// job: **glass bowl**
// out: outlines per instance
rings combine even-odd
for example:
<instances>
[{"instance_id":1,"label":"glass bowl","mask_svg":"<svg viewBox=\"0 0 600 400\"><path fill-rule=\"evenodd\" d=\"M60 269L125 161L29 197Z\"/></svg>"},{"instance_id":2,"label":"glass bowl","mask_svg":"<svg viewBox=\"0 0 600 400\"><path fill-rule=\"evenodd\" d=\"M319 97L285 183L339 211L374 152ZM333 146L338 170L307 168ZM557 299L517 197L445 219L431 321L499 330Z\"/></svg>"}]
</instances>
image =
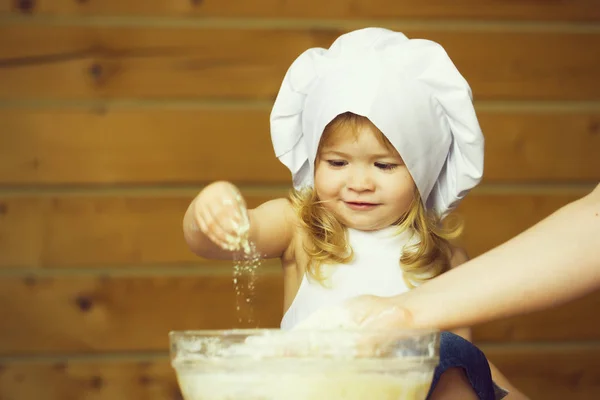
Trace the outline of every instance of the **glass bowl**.
<instances>
[{"instance_id":1,"label":"glass bowl","mask_svg":"<svg viewBox=\"0 0 600 400\"><path fill-rule=\"evenodd\" d=\"M184 400L360 400L424 400L429 390L434 370L439 360L439 331L388 330L384 331L342 330L307 330L285 331L273 329L177 331L169 333L171 364L175 370Z\"/></svg>"}]
</instances>

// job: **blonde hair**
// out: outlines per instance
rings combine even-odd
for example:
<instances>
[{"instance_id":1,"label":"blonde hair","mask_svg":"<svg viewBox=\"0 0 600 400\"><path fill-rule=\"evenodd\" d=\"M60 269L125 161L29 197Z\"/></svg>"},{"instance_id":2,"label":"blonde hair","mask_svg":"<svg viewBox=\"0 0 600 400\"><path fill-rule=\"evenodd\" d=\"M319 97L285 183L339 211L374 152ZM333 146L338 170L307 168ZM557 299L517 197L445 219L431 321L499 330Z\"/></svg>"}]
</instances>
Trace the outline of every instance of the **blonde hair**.
<instances>
[{"instance_id":1,"label":"blonde hair","mask_svg":"<svg viewBox=\"0 0 600 400\"><path fill-rule=\"evenodd\" d=\"M449 270L452 256L452 245L449 241L456 238L462 233L462 223L455 219L453 226L443 225L438 217L432 212L426 210L416 189L413 200L407 211L395 224L398 228L398 233L411 230L418 239L415 244L405 246L399 260L406 284L412 288ZM292 190L290 194L291 203L300 220L307 237L304 248L311 260L306 269L310 277L324 284L322 264L346 264L353 260L353 252L348 244L345 226L339 222L335 215L324 206L313 187L300 190ZM389 147L393 147L387 139L367 118L350 113L346 113L338 116L326 127L322 136L319 148L330 138L331 134L343 128L349 128L357 136L360 127L369 124L378 134L378 138Z\"/></svg>"}]
</instances>

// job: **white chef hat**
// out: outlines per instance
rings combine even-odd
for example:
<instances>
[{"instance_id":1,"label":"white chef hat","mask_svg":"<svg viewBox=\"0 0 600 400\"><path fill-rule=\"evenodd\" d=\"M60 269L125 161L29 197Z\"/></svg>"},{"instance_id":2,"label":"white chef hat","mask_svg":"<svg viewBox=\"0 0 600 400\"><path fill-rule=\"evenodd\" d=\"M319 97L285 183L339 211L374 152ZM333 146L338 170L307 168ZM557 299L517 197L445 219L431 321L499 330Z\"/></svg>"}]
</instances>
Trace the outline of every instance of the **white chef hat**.
<instances>
[{"instance_id":1,"label":"white chef hat","mask_svg":"<svg viewBox=\"0 0 600 400\"><path fill-rule=\"evenodd\" d=\"M435 42L419 39L408 39L404 34L381 28L366 28L342 35L328 49L312 48L300 55L292 64L285 76L271 113L271 135L276 155L292 174L294 187L313 186L314 164L319 142L325 126L341 113L349 112L366 117L386 136L402 157L419 191L423 203L442 217L452 210L468 191L478 184L482 177L484 141L472 102L470 87L454 65L443 48Z\"/></svg>"}]
</instances>

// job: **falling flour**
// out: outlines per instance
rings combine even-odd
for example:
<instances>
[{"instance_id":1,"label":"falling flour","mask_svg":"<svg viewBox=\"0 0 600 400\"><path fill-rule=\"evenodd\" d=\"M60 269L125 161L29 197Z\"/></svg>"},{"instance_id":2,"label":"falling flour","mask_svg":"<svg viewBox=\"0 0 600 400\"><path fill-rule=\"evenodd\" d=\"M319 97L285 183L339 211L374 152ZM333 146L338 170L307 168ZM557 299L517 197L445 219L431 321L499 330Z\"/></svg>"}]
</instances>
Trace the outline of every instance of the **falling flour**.
<instances>
[{"instance_id":1,"label":"falling flour","mask_svg":"<svg viewBox=\"0 0 600 400\"><path fill-rule=\"evenodd\" d=\"M234 251L233 282L236 299L236 308L238 323L250 325L255 324L253 302L255 293L256 277L256 270L261 264L261 255L257 250L255 244L249 240L249 219L244 207L239 207L243 210L243 214L240 219L242 223L232 222L236 234L227 236L227 240L230 250ZM240 205L242 200L238 195L237 201Z\"/></svg>"}]
</instances>

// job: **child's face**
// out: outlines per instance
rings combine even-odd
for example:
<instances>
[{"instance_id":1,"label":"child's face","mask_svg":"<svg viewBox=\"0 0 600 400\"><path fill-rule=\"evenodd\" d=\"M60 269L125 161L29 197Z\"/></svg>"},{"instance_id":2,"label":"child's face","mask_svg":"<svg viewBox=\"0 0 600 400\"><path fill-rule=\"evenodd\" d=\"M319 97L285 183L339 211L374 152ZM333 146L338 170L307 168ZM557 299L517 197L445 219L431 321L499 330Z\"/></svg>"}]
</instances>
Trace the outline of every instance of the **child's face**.
<instances>
[{"instance_id":1,"label":"child's face","mask_svg":"<svg viewBox=\"0 0 600 400\"><path fill-rule=\"evenodd\" d=\"M340 128L325 138L315 161L315 187L318 197L326 208L333 212L342 223L351 228L362 230L375 230L390 226L408 211L415 193L415 184L398 152L390 146L386 146L379 137L380 134L371 123L363 123L356 127L357 134L347 127Z\"/></svg>"}]
</instances>

